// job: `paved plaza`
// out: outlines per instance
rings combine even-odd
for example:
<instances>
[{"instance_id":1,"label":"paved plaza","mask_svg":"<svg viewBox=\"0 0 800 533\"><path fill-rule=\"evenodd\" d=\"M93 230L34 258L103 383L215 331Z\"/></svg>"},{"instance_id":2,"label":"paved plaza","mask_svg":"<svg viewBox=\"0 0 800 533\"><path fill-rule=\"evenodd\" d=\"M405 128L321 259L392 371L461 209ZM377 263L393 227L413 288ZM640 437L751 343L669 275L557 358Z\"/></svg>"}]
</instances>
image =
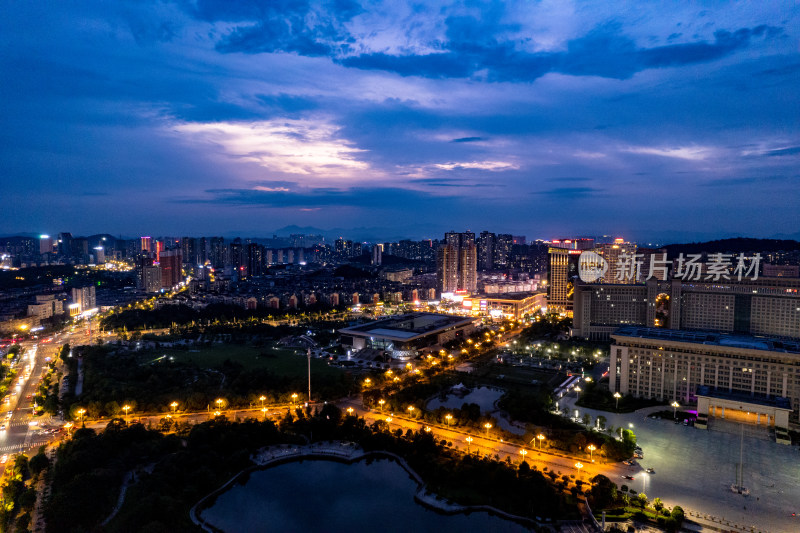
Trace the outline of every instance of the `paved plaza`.
<instances>
[{"instance_id":1,"label":"paved plaza","mask_svg":"<svg viewBox=\"0 0 800 533\"><path fill-rule=\"evenodd\" d=\"M749 497L731 492L730 486L736 482L736 466L739 461L741 439L738 425L730 423L712 423L709 430L702 430L665 420L650 419L645 414L666 408L652 408L629 414L616 414L574 407L574 397L567 402L573 415L577 408L582 417L586 412L594 417L601 414L615 427L632 425L644 455L638 467L620 465L614 469L613 481L620 485L625 484L639 492L645 492L650 499L660 497L667 506L679 505L689 511L724 519L732 524L761 531L793 533L800 531L800 517L791 514L800 514L800 452L797 447L778 444L767 438L766 428L759 431L754 427L747 427L743 440L744 472L744 485L750 492ZM622 474L632 475L636 479L631 482L621 478ZM645 474L644 468L654 468L655 474Z\"/></svg>"}]
</instances>

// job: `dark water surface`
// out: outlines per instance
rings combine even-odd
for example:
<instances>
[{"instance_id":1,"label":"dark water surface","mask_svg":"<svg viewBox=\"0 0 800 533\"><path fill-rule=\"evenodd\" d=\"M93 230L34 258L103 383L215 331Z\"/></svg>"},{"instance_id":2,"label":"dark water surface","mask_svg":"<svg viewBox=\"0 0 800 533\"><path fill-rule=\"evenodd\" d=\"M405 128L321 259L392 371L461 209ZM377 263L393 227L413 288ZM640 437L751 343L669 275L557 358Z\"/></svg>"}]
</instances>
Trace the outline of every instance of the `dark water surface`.
<instances>
[{"instance_id":1,"label":"dark water surface","mask_svg":"<svg viewBox=\"0 0 800 533\"><path fill-rule=\"evenodd\" d=\"M236 484L218 497L213 506L202 512L202 516L208 523L229 533L248 532L349 533L362 531L432 533L453 532L463 533L478 532L524 532L526 528L516 523L482 512L452 515L439 514L418 504L413 499L418 485L399 464L388 458L364 459L351 464L327 460L309 459L287 463L254 472L241 484Z\"/></svg>"}]
</instances>

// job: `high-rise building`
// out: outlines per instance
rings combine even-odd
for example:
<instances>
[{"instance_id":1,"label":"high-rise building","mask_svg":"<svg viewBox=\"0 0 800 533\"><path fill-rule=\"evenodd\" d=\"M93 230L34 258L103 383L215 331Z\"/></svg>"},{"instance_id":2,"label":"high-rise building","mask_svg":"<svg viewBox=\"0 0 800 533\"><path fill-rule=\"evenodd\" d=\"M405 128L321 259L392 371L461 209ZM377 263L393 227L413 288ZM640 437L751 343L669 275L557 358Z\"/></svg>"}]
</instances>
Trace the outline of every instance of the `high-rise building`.
<instances>
[{"instance_id":1,"label":"high-rise building","mask_svg":"<svg viewBox=\"0 0 800 533\"><path fill-rule=\"evenodd\" d=\"M379 267L382 263L382 245L374 244L372 249L372 253L371 264Z\"/></svg>"},{"instance_id":2,"label":"high-rise building","mask_svg":"<svg viewBox=\"0 0 800 533\"><path fill-rule=\"evenodd\" d=\"M211 263L214 268L224 268L225 264L225 252L224 239L221 237L212 237L210 241L210 256L209 258Z\"/></svg>"},{"instance_id":3,"label":"high-rise building","mask_svg":"<svg viewBox=\"0 0 800 533\"><path fill-rule=\"evenodd\" d=\"M149 265L143 265L139 271L139 287L147 293L155 293L160 291L162 287L162 278L161 269L159 264L151 264Z\"/></svg>"},{"instance_id":4,"label":"high-rise building","mask_svg":"<svg viewBox=\"0 0 800 533\"><path fill-rule=\"evenodd\" d=\"M599 282L604 283L619 283L624 284L644 281L642 276L637 272L630 272L625 266L637 252L637 245L633 243L625 242L623 238L616 238L613 243L608 243L598 244L594 250L601 255L602 255L608 267L604 275L600 277ZM644 277L648 273L644 272Z\"/></svg>"},{"instance_id":5,"label":"high-rise building","mask_svg":"<svg viewBox=\"0 0 800 533\"><path fill-rule=\"evenodd\" d=\"M469 232L461 233L450 232L446 234L444 243L440 245L437 256L437 277L438 287L441 292L465 291L471 293L477 291L477 249L475 245L474 233Z\"/></svg>"},{"instance_id":6,"label":"high-rise building","mask_svg":"<svg viewBox=\"0 0 800 533\"><path fill-rule=\"evenodd\" d=\"M493 269L494 265L495 234L487 231L482 231L477 241L478 253L478 270L485 271Z\"/></svg>"},{"instance_id":7,"label":"high-rise building","mask_svg":"<svg viewBox=\"0 0 800 533\"><path fill-rule=\"evenodd\" d=\"M80 288L73 288L71 292L71 299L73 304L77 304L79 307L79 312L83 312L96 307L96 293L94 285Z\"/></svg>"},{"instance_id":8,"label":"high-rise building","mask_svg":"<svg viewBox=\"0 0 800 533\"><path fill-rule=\"evenodd\" d=\"M513 236L509 234L498 234L495 241L494 260L494 269L504 269L508 267L513 243Z\"/></svg>"},{"instance_id":9,"label":"high-rise building","mask_svg":"<svg viewBox=\"0 0 800 533\"><path fill-rule=\"evenodd\" d=\"M159 264L161 272L161 287L166 288L171 288L177 285L183 280L181 267L182 265L182 253L181 249L173 249L160 252L160 257Z\"/></svg>"},{"instance_id":10,"label":"high-rise building","mask_svg":"<svg viewBox=\"0 0 800 533\"><path fill-rule=\"evenodd\" d=\"M39 243L39 254L51 253L54 251L53 246L54 242L52 238L48 235L41 235Z\"/></svg>"},{"instance_id":11,"label":"high-rise building","mask_svg":"<svg viewBox=\"0 0 800 533\"><path fill-rule=\"evenodd\" d=\"M263 246L255 243L249 243L246 248L246 257L247 263L246 270L249 277L263 275L264 263L264 251Z\"/></svg>"},{"instance_id":12,"label":"high-rise building","mask_svg":"<svg viewBox=\"0 0 800 533\"><path fill-rule=\"evenodd\" d=\"M140 239L140 245L141 243L140 249L141 251L149 253L153 251L152 242L152 238L149 236L142 236Z\"/></svg>"}]
</instances>

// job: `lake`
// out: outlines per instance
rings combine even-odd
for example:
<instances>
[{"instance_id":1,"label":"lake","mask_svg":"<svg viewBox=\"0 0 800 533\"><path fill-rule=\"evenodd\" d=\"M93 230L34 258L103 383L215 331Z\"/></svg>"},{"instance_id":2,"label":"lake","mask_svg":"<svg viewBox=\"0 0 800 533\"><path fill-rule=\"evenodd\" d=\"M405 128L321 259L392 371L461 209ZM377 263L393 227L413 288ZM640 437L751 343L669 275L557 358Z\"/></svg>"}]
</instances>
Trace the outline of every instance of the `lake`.
<instances>
[{"instance_id":1,"label":"lake","mask_svg":"<svg viewBox=\"0 0 800 533\"><path fill-rule=\"evenodd\" d=\"M254 471L217 498L216 502L200 514L208 523L226 532L313 532L348 533L364 531L432 533L477 531L486 532L525 532L526 528L514 522L482 512L451 515L440 514L414 502L417 484L397 462L388 458L361 459L351 464L323 459L305 459Z\"/></svg>"}]
</instances>

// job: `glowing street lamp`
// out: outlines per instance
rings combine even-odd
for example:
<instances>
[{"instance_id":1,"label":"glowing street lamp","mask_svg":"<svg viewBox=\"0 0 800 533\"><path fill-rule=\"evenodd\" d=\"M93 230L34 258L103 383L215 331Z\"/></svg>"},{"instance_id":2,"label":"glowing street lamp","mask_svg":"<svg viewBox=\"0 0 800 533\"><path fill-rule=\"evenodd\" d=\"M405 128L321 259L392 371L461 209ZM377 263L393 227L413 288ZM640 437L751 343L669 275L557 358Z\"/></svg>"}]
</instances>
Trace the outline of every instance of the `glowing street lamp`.
<instances>
[{"instance_id":1,"label":"glowing street lamp","mask_svg":"<svg viewBox=\"0 0 800 533\"><path fill-rule=\"evenodd\" d=\"M128 412L131 408L132 407L126 404L122 408L125 412L126 422L127 420L127 418Z\"/></svg>"},{"instance_id":2,"label":"glowing street lamp","mask_svg":"<svg viewBox=\"0 0 800 533\"><path fill-rule=\"evenodd\" d=\"M489 429L491 429L492 425L493 424L487 423L483 425L486 429L486 435L488 438Z\"/></svg>"},{"instance_id":3,"label":"glowing street lamp","mask_svg":"<svg viewBox=\"0 0 800 533\"><path fill-rule=\"evenodd\" d=\"M593 451L597 449L596 448L594 445L590 445L586 448L590 451L590 459L593 463Z\"/></svg>"},{"instance_id":4,"label":"glowing street lamp","mask_svg":"<svg viewBox=\"0 0 800 533\"><path fill-rule=\"evenodd\" d=\"M618 410L618 404L619 400L622 396L619 392L615 392L613 396L615 398L616 402L615 410L619 411Z\"/></svg>"},{"instance_id":5,"label":"glowing street lamp","mask_svg":"<svg viewBox=\"0 0 800 533\"><path fill-rule=\"evenodd\" d=\"M674 401L670 404L673 408L674 419L676 419L677 418L676 413L678 407L680 407L680 404L676 401Z\"/></svg>"},{"instance_id":6,"label":"glowing street lamp","mask_svg":"<svg viewBox=\"0 0 800 533\"><path fill-rule=\"evenodd\" d=\"M215 400L215 402L217 406L217 410L220 411L222 410L222 406L224 402L225 401L221 398L219 398Z\"/></svg>"},{"instance_id":7,"label":"glowing street lamp","mask_svg":"<svg viewBox=\"0 0 800 533\"><path fill-rule=\"evenodd\" d=\"M371 385L371 380L370 378L366 378L364 381L364 387L367 388Z\"/></svg>"},{"instance_id":8,"label":"glowing street lamp","mask_svg":"<svg viewBox=\"0 0 800 533\"><path fill-rule=\"evenodd\" d=\"M473 440L471 436L467 436L465 440L467 444L467 452L469 455L470 451L470 447L469 449L470 444Z\"/></svg>"},{"instance_id":9,"label":"glowing street lamp","mask_svg":"<svg viewBox=\"0 0 800 533\"><path fill-rule=\"evenodd\" d=\"M173 401L170 405L171 409L172 407L172 412L175 413L176 411L177 405L178 407L178 403L177 401Z\"/></svg>"},{"instance_id":10,"label":"glowing street lamp","mask_svg":"<svg viewBox=\"0 0 800 533\"><path fill-rule=\"evenodd\" d=\"M539 448L542 449L542 442L545 438L546 437L542 434L540 434L536 437L539 441Z\"/></svg>"},{"instance_id":11,"label":"glowing street lamp","mask_svg":"<svg viewBox=\"0 0 800 533\"><path fill-rule=\"evenodd\" d=\"M524 464L525 461L525 457L527 454L528 453L527 450L523 449L521 449L519 453L522 455L522 460Z\"/></svg>"},{"instance_id":12,"label":"glowing street lamp","mask_svg":"<svg viewBox=\"0 0 800 533\"><path fill-rule=\"evenodd\" d=\"M409 411L410 416L413 416L413 412L415 409L415 407L413 406L408 406L407 410Z\"/></svg>"},{"instance_id":13,"label":"glowing street lamp","mask_svg":"<svg viewBox=\"0 0 800 533\"><path fill-rule=\"evenodd\" d=\"M385 404L385 400L383 399L381 399L377 402L379 403L381 412L382 412L383 405Z\"/></svg>"},{"instance_id":14,"label":"glowing street lamp","mask_svg":"<svg viewBox=\"0 0 800 533\"><path fill-rule=\"evenodd\" d=\"M267 413L268 409L264 407L261 410L263 414L263 418L265 422L266 421Z\"/></svg>"},{"instance_id":15,"label":"glowing street lamp","mask_svg":"<svg viewBox=\"0 0 800 533\"><path fill-rule=\"evenodd\" d=\"M453 417L451 414L446 414L448 415L445 415L446 422L448 427L450 426L450 421L451 421Z\"/></svg>"},{"instance_id":16,"label":"glowing street lamp","mask_svg":"<svg viewBox=\"0 0 800 533\"><path fill-rule=\"evenodd\" d=\"M575 465L575 467L578 471L578 478L580 478L580 471L584 466L582 463L578 462Z\"/></svg>"},{"instance_id":17,"label":"glowing street lamp","mask_svg":"<svg viewBox=\"0 0 800 533\"><path fill-rule=\"evenodd\" d=\"M262 409L264 406L264 401L266 400L266 396L262 395L259 398L261 404Z\"/></svg>"},{"instance_id":18,"label":"glowing street lamp","mask_svg":"<svg viewBox=\"0 0 800 533\"><path fill-rule=\"evenodd\" d=\"M298 397L298 395L297 393L293 393L291 396L293 405L294 403L295 405Z\"/></svg>"},{"instance_id":19,"label":"glowing street lamp","mask_svg":"<svg viewBox=\"0 0 800 533\"><path fill-rule=\"evenodd\" d=\"M83 418L86 412L86 410L82 408L80 408L77 412L80 418L80 422L85 426L85 425L83 422Z\"/></svg>"},{"instance_id":20,"label":"glowing street lamp","mask_svg":"<svg viewBox=\"0 0 800 533\"><path fill-rule=\"evenodd\" d=\"M352 407L348 407L347 410L346 410L349 416L353 416L354 410Z\"/></svg>"},{"instance_id":21,"label":"glowing street lamp","mask_svg":"<svg viewBox=\"0 0 800 533\"><path fill-rule=\"evenodd\" d=\"M575 386L574 389L576 393L576 398L578 398L582 390L579 386Z\"/></svg>"}]
</instances>

